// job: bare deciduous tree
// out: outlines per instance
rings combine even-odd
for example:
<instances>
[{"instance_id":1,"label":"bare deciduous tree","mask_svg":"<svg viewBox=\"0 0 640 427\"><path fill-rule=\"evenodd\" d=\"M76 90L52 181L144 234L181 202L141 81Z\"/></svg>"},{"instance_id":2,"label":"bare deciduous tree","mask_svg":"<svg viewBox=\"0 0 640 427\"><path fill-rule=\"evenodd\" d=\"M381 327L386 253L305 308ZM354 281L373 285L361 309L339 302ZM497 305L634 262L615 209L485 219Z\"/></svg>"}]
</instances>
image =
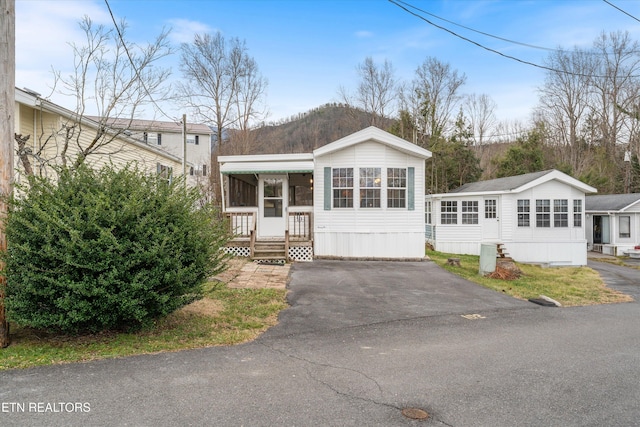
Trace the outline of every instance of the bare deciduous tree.
<instances>
[{"instance_id":1,"label":"bare deciduous tree","mask_svg":"<svg viewBox=\"0 0 640 427\"><path fill-rule=\"evenodd\" d=\"M416 117L419 131L430 140L436 140L448 134L454 127L453 115L456 111L462 98L460 88L466 83L466 75L458 74L457 70L452 70L450 65L441 62L435 58L429 56L416 70L416 75L411 84L408 94L407 101L412 105L411 110L420 111Z\"/></svg>"},{"instance_id":2,"label":"bare deciduous tree","mask_svg":"<svg viewBox=\"0 0 640 427\"><path fill-rule=\"evenodd\" d=\"M56 86L61 93L76 98L75 115L53 139L48 135L42 135L50 141L55 140L61 135L60 160L63 167L77 167L91 154L112 154L117 148L108 148L149 105L155 105L166 97L165 83L170 74L169 70L158 66L158 61L173 52L167 40L169 32L164 30L152 43L142 46L125 40L127 24L123 20L116 29L108 29L101 25L95 26L89 17L84 17L79 26L87 37L83 45L71 44L74 52L74 69L72 74L64 76L59 72L55 72ZM87 137L88 130L83 126L83 119L90 112L97 116L98 126L94 133ZM38 152L42 153L45 147L45 140L41 140ZM117 129L111 126L117 119L120 123Z\"/></svg>"},{"instance_id":3,"label":"bare deciduous tree","mask_svg":"<svg viewBox=\"0 0 640 427\"><path fill-rule=\"evenodd\" d=\"M485 143L487 138L490 134L491 130L495 128L497 121L495 116L496 104L490 96L486 94L477 95L471 94L465 98L464 109L469 120L471 129L473 133L472 137L475 145L481 145Z\"/></svg>"},{"instance_id":4,"label":"bare deciduous tree","mask_svg":"<svg viewBox=\"0 0 640 427\"><path fill-rule=\"evenodd\" d=\"M193 43L183 43L181 47L181 68L184 80L178 84L178 94L199 120L215 127L216 146L212 151L211 162L212 172L210 176L211 190L219 201L218 189L217 156L233 152L237 154L249 152L251 144L255 142L251 137L251 128L263 121L267 114L266 108L261 104L266 93L267 81L260 74L256 61L249 56L245 42L233 37L227 41L219 32L215 34L196 34ZM235 141L227 139L232 135L238 146L228 146Z\"/></svg>"},{"instance_id":5,"label":"bare deciduous tree","mask_svg":"<svg viewBox=\"0 0 640 427\"><path fill-rule=\"evenodd\" d=\"M381 126L381 120L388 117L396 94L396 83L392 64L386 59L382 65L377 65L371 57L367 57L363 63L357 65L357 70L360 80L354 97L356 105L371 115L371 126Z\"/></svg>"}]
</instances>

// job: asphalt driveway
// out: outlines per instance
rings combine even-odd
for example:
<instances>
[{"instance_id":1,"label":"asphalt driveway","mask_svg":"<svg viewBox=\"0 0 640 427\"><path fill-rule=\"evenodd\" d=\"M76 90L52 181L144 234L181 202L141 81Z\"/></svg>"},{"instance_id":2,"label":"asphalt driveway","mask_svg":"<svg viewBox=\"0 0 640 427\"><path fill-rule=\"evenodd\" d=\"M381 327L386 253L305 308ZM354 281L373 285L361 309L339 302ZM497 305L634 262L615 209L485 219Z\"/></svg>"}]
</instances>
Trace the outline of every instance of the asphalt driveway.
<instances>
[{"instance_id":1,"label":"asphalt driveway","mask_svg":"<svg viewBox=\"0 0 640 427\"><path fill-rule=\"evenodd\" d=\"M291 273L289 301L291 306L280 314L280 327L270 330L270 334L288 334L341 328L353 326L447 314L471 314L481 311L500 309L513 309L538 307L531 303L515 299L467 281L439 267L433 261L413 262L398 262L318 260L311 263L297 263L292 266Z\"/></svg>"},{"instance_id":2,"label":"asphalt driveway","mask_svg":"<svg viewBox=\"0 0 640 427\"><path fill-rule=\"evenodd\" d=\"M636 301L640 301L640 270L632 267L636 266L640 266L640 260L627 260L629 266L621 266L606 262L596 260L590 258L587 265L597 271L601 276L604 282L611 288L632 296Z\"/></svg>"}]
</instances>

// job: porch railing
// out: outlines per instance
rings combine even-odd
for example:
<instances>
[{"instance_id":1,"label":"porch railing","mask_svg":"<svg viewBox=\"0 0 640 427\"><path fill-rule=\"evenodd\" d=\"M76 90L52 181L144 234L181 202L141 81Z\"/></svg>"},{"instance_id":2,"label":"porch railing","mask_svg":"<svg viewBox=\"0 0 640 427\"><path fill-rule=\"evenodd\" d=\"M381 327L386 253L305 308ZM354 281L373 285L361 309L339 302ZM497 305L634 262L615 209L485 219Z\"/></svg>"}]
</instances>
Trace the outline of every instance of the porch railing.
<instances>
[{"instance_id":1,"label":"porch railing","mask_svg":"<svg viewBox=\"0 0 640 427\"><path fill-rule=\"evenodd\" d=\"M256 228L256 212L227 212L226 214L229 221L230 233L235 237L245 237L250 238L253 232Z\"/></svg>"},{"instance_id":2,"label":"porch railing","mask_svg":"<svg viewBox=\"0 0 640 427\"><path fill-rule=\"evenodd\" d=\"M289 212L288 215L287 228L290 240L301 240L303 241L312 240L313 227L312 220L312 212Z\"/></svg>"}]
</instances>

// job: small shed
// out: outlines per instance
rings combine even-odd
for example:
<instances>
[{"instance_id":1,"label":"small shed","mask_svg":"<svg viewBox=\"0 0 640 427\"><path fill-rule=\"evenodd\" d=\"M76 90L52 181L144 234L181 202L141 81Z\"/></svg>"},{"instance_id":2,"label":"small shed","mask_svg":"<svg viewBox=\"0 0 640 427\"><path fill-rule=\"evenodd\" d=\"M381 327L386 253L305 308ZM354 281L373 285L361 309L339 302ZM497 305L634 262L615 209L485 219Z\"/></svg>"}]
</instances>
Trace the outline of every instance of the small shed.
<instances>
[{"instance_id":1,"label":"small shed","mask_svg":"<svg viewBox=\"0 0 640 427\"><path fill-rule=\"evenodd\" d=\"M589 247L593 251L616 256L621 256L626 254L636 246L640 244L640 193L633 193L629 194L595 195L586 196L586 236Z\"/></svg>"},{"instance_id":2,"label":"small shed","mask_svg":"<svg viewBox=\"0 0 640 427\"><path fill-rule=\"evenodd\" d=\"M426 196L425 207L426 239L436 250L447 253L480 255L481 244L496 244L515 261L548 265L587 265L584 210L586 193L596 193L596 189L555 169L538 172L466 184L450 193Z\"/></svg>"}]
</instances>

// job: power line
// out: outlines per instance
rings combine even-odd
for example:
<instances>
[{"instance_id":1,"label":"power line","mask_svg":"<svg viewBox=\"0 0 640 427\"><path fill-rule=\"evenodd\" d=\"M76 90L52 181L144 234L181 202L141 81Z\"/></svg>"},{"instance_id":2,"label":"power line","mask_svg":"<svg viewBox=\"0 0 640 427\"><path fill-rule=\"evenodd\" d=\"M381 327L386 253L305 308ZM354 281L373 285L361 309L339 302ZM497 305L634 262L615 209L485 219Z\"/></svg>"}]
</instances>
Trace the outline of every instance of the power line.
<instances>
[{"instance_id":1,"label":"power line","mask_svg":"<svg viewBox=\"0 0 640 427\"><path fill-rule=\"evenodd\" d=\"M397 0L397 2L411 8L440 20L476 33L489 37L510 43L541 50L556 52L566 52L563 50L544 47L529 44L512 40L505 38L481 31L462 25L438 16L429 12L407 3L401 0Z\"/></svg>"},{"instance_id":2,"label":"power line","mask_svg":"<svg viewBox=\"0 0 640 427\"><path fill-rule=\"evenodd\" d=\"M407 6L418 10L420 10L400 0L387 0L391 3L397 6L412 15L420 19L437 28L447 32L454 36L486 50L501 56L505 58L513 60L520 63L553 72L580 77L594 78L592 77L601 78L606 78L609 76L600 76L573 72L554 68L521 59L514 56L505 54L497 50L485 46L480 43L463 36L449 29L439 25L420 15L410 10L402 4L408 5ZM640 77L635 75L627 77Z\"/></svg>"},{"instance_id":3,"label":"power line","mask_svg":"<svg viewBox=\"0 0 640 427\"><path fill-rule=\"evenodd\" d=\"M616 9L630 17L635 20L639 22L640 22L640 19L637 18L614 4L607 0L603 0L605 3Z\"/></svg>"},{"instance_id":4,"label":"power line","mask_svg":"<svg viewBox=\"0 0 640 427\"><path fill-rule=\"evenodd\" d=\"M141 84L146 93L153 104L163 116L169 119L174 122L179 122L182 120L170 116L164 112L164 111L158 104L154 99L152 95L146 86L129 52L127 45L119 28L117 24L113 13L107 0L104 1L107 7L113 22L115 28L126 54L138 80Z\"/></svg>"}]
</instances>

